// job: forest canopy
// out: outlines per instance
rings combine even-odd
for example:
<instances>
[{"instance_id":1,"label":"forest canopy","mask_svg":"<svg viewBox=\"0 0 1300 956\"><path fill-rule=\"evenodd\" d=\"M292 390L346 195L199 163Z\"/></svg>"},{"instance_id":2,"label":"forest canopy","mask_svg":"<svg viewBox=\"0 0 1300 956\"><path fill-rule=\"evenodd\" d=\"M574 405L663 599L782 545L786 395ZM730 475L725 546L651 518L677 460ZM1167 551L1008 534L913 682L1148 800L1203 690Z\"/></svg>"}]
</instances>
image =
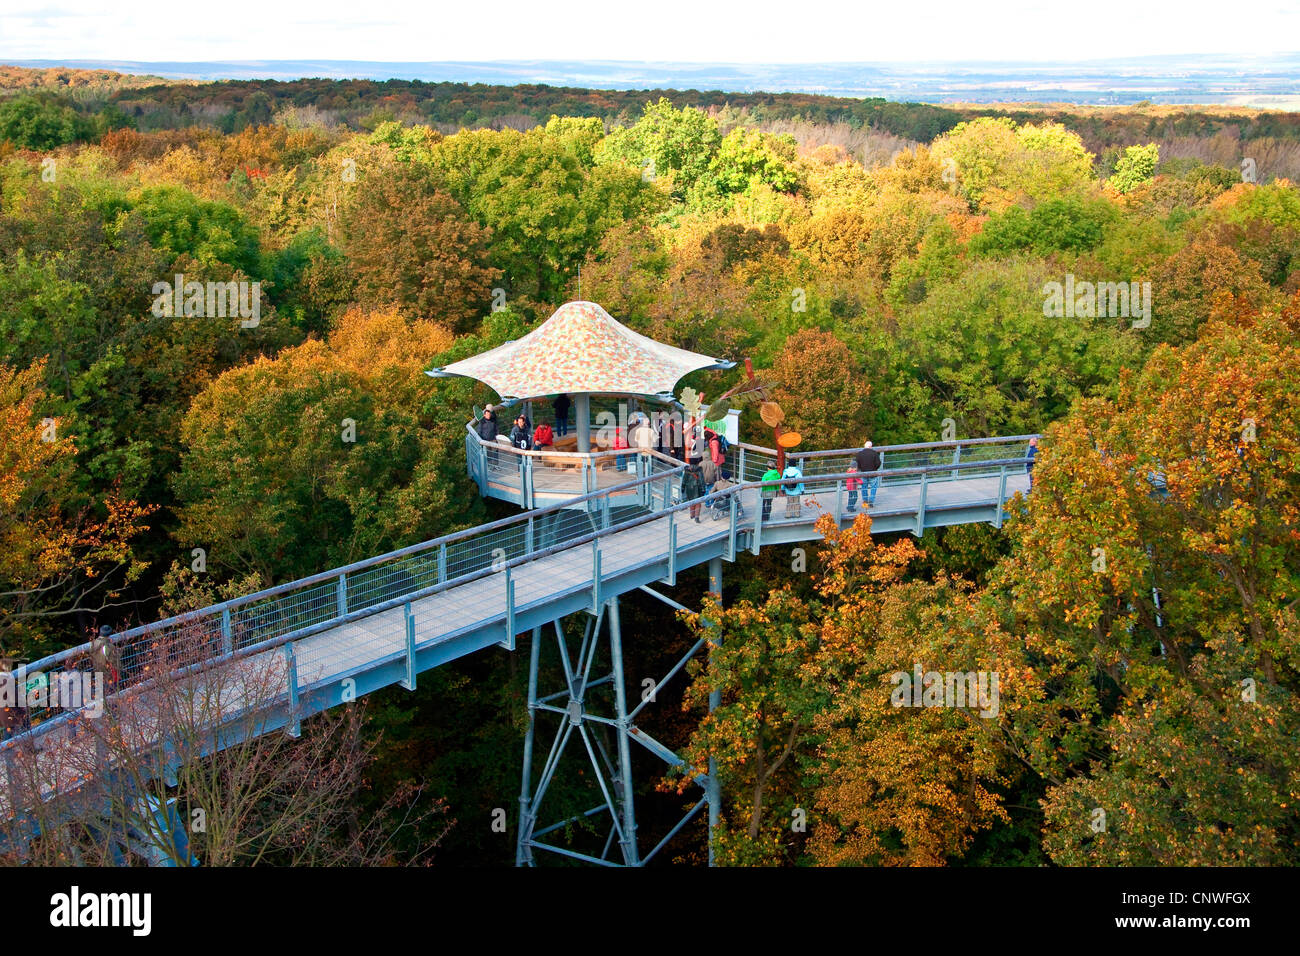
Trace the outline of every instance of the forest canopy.
<instances>
[{"instance_id":1,"label":"forest canopy","mask_svg":"<svg viewBox=\"0 0 1300 956\"><path fill-rule=\"evenodd\" d=\"M738 558L719 607L691 577L693 614L677 622L631 598L623 621L637 668L670 660L711 621L723 643L662 712L661 739L694 763L720 759L725 798L719 859L736 864L1289 864L1300 863L1300 411L1300 116L1220 110L987 110L808 96L318 80L139 85L108 76L61 79L6 72L0 114L0 658L23 661L217 597L277 584L503 516L465 474L465 422L496 393L468 380L429 381L421 372L517 338L580 292L636 331L683 348L754 363L811 449L939 441L948 421L961 437L1042 434L1032 494L1015 502L1009 524L871 537L866 516L846 531L830 524L806 574L779 551ZM486 816L517 785L523 673L506 653L439 669L408 696L375 695L376 785L391 792L419 777L456 817ZM1000 717L889 707L888 676L923 660L1003 675ZM259 316L161 311L156 286L257 283ZM1133 287L1132 309L1047 309L1049 287ZM453 827L439 853L453 863L509 856L481 832ZM717 394L737 373L702 372L684 382ZM764 443L756 409L745 409L741 437ZM672 800L689 773L645 784ZM700 834L682 838L681 859L701 859ZM725 706L704 720L711 691Z\"/></svg>"}]
</instances>

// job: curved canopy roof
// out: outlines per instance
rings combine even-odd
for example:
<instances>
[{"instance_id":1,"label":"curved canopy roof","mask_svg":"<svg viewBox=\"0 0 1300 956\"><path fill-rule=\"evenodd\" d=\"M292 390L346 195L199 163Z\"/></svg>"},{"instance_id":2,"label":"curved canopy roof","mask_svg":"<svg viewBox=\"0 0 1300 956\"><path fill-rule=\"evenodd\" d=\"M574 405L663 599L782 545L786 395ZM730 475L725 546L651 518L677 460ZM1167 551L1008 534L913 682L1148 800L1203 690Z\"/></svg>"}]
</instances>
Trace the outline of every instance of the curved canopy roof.
<instances>
[{"instance_id":1,"label":"curved canopy roof","mask_svg":"<svg viewBox=\"0 0 1300 956\"><path fill-rule=\"evenodd\" d=\"M478 355L425 373L434 377L464 376L476 379L495 389L503 399L524 399L560 393L601 393L655 395L671 394L679 379L696 369L733 367L732 363L656 342L635 332L613 319L602 307L592 302L578 301L563 304L549 319L521 338Z\"/></svg>"}]
</instances>

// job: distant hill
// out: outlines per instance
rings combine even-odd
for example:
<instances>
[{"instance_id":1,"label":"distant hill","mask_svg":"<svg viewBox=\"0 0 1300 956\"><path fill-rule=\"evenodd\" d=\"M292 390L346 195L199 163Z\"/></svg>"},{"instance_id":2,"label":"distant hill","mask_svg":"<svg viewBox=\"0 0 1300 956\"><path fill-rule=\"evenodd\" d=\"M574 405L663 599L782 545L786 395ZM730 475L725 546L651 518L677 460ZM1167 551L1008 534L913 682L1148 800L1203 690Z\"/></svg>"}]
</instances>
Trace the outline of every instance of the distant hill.
<instances>
[{"instance_id":1,"label":"distant hill","mask_svg":"<svg viewBox=\"0 0 1300 956\"><path fill-rule=\"evenodd\" d=\"M851 63L801 64L754 64L590 61L402 62L315 60L199 62L167 61L13 61L22 66L107 70L195 81L317 78L391 80L507 85L529 84L614 90L657 89L704 90L734 93L811 93L932 103L1056 103L1112 105L1140 103L1253 105L1277 109L1300 109L1300 53L1261 57L1227 56L1163 56L1068 63L970 62L911 64Z\"/></svg>"},{"instance_id":2,"label":"distant hill","mask_svg":"<svg viewBox=\"0 0 1300 956\"><path fill-rule=\"evenodd\" d=\"M102 68L80 68L65 66L32 67L8 65L0 65L0 90L47 90L59 92L88 89L95 90L109 90L144 87L166 81L162 76L132 72L119 72Z\"/></svg>"}]
</instances>

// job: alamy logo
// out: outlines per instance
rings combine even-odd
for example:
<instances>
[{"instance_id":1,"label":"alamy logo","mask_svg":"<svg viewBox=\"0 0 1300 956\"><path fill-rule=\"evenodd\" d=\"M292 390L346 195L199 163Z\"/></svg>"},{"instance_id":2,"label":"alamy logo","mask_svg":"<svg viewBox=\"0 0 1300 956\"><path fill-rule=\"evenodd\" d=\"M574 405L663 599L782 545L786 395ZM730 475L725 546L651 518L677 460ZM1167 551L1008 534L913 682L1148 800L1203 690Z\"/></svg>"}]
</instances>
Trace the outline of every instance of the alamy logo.
<instances>
[{"instance_id":1,"label":"alamy logo","mask_svg":"<svg viewBox=\"0 0 1300 956\"><path fill-rule=\"evenodd\" d=\"M183 274L176 274L174 283L163 281L154 284L151 291L155 298L151 311L157 317L189 316L214 318L239 317L241 328L256 328L260 323L261 281L226 281L186 282Z\"/></svg>"},{"instance_id":2,"label":"alamy logo","mask_svg":"<svg viewBox=\"0 0 1300 956\"><path fill-rule=\"evenodd\" d=\"M894 707L933 707L980 708L980 717L991 718L999 714L999 676L997 672L923 672L920 664L915 664L913 675L898 670L889 676L895 686L891 694L891 702Z\"/></svg>"},{"instance_id":3,"label":"alamy logo","mask_svg":"<svg viewBox=\"0 0 1300 956\"><path fill-rule=\"evenodd\" d=\"M1064 283L1050 281L1043 286L1042 293L1045 297L1043 314L1048 317L1071 317L1090 318L1103 316L1133 318L1132 328L1146 328L1150 326L1151 306L1151 282L1076 282L1073 274L1067 274Z\"/></svg>"},{"instance_id":4,"label":"alamy logo","mask_svg":"<svg viewBox=\"0 0 1300 956\"><path fill-rule=\"evenodd\" d=\"M151 893L81 893L78 886L73 885L69 893L54 894L51 898L50 926L61 928L94 927L130 927L136 937L148 936L151 931Z\"/></svg>"},{"instance_id":5,"label":"alamy logo","mask_svg":"<svg viewBox=\"0 0 1300 956\"><path fill-rule=\"evenodd\" d=\"M48 674L39 671L28 674L21 670L16 674L9 672L0 673L0 707L15 708L52 708L72 711L86 709L88 716L94 718L101 716L104 710L104 673L56 671Z\"/></svg>"}]
</instances>

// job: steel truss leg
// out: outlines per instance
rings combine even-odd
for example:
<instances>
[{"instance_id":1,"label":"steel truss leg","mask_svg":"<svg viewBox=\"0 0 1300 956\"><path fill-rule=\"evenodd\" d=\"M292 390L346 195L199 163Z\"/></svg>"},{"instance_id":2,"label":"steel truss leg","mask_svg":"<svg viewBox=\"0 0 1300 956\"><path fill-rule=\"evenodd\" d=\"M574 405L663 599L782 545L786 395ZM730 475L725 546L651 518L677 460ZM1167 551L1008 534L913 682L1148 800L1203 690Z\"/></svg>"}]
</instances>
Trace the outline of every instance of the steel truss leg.
<instances>
[{"instance_id":1,"label":"steel truss leg","mask_svg":"<svg viewBox=\"0 0 1300 956\"><path fill-rule=\"evenodd\" d=\"M708 764L708 775L706 785L706 797L708 804L708 856L709 866L715 866L714 851L714 836L720 819L721 799L720 784L715 760L711 754ZM709 561L709 589L721 603L722 591L722 558L716 557ZM710 714L721 705L721 691L717 688L710 693L709 708Z\"/></svg>"},{"instance_id":2,"label":"steel truss leg","mask_svg":"<svg viewBox=\"0 0 1300 956\"><path fill-rule=\"evenodd\" d=\"M670 766L681 766L683 760L635 727L635 718L648 700L629 711L618 597L604 601L596 617L587 614L577 655L573 656L560 621L554 622L555 640L566 687L558 692L539 695L539 674L542 639L542 628L533 629L528 681L528 722L525 738L515 865L535 866L534 850L544 850L592 863L612 865L642 865L668 843L708 803L711 809L717 804L707 796L709 777L695 777L706 789L706 793L649 853L643 856L638 844L631 742L635 740ZM601 794L598 806L563 820L538 827L540 810L563 756L576 732ZM539 839L580 821L608 813L609 831L600 857L560 847ZM552 744L532 790L537 723L540 714L553 714L560 718ZM588 691L606 684L613 685L613 716L588 713ZM591 677L601 637L601 623L607 623L611 672ZM698 641L657 686L672 678L706 642ZM605 735L614 733L613 745L607 746ZM608 858L615 844L620 852L612 859Z\"/></svg>"},{"instance_id":3,"label":"steel truss leg","mask_svg":"<svg viewBox=\"0 0 1300 956\"><path fill-rule=\"evenodd\" d=\"M617 722L619 775L622 783L623 835L623 851L625 862L630 865L637 865L639 861L637 845L629 733L630 723L627 714L619 601L617 596L608 602L609 626L615 697L615 718Z\"/></svg>"},{"instance_id":4,"label":"steel truss leg","mask_svg":"<svg viewBox=\"0 0 1300 956\"><path fill-rule=\"evenodd\" d=\"M535 627L532 632L527 699L528 714L523 759L519 824L517 828L516 866L533 865L530 844L534 820L531 806L530 780L532 764L537 698L538 665L541 645L541 627Z\"/></svg>"}]
</instances>

